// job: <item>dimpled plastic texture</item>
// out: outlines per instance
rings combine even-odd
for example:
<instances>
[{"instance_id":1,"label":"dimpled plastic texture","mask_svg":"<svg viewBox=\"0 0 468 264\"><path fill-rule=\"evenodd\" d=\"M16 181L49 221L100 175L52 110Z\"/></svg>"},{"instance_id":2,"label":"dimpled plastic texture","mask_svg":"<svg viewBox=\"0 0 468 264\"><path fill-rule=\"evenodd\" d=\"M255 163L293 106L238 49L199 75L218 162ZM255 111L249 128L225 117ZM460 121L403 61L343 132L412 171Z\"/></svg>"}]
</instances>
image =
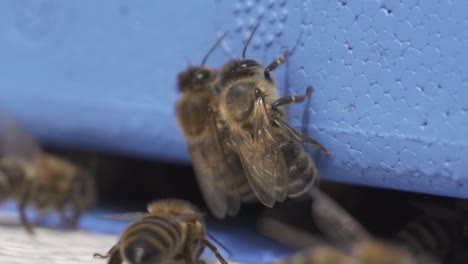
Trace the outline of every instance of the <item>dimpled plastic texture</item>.
<instances>
[{"instance_id":1,"label":"dimpled plastic texture","mask_svg":"<svg viewBox=\"0 0 468 264\"><path fill-rule=\"evenodd\" d=\"M307 1L265 0L211 1L201 4L195 1L109 1L9 0L0 2L0 102L6 105L45 142L70 146L102 149L177 161L188 161L186 146L175 120L174 105L178 97L176 75L187 66L187 59L193 64L198 64L206 51L223 31L231 32L207 63L217 68L233 56L239 57L244 43L254 25L260 21L260 27L247 52L247 56L268 64L286 49L290 50L289 60L273 73L282 94L303 94L308 83L314 85L314 92L306 102L288 107L290 119L293 126L322 142L332 153L331 159L311 149L322 178L399 189L453 196L468 197L468 124L467 119L468 95L468 2L443 0L315 0Z\"/></svg>"}]
</instances>

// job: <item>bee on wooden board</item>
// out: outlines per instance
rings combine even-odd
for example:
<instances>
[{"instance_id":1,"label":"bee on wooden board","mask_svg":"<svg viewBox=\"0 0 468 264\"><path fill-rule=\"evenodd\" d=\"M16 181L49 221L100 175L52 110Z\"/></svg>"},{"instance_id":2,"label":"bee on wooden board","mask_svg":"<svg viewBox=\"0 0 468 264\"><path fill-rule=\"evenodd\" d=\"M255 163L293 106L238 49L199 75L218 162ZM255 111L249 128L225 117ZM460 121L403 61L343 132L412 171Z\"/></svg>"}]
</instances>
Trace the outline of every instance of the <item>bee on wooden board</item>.
<instances>
[{"instance_id":1,"label":"bee on wooden board","mask_svg":"<svg viewBox=\"0 0 468 264\"><path fill-rule=\"evenodd\" d=\"M38 143L29 132L18 123L15 119L3 110L0 115L0 202L12 199L17 200L21 223L29 233L34 234L32 226L26 216L25 210L28 205L34 205L41 213L55 208L65 223L72 228L76 228L81 215L95 200L95 187L94 178L83 168L65 159L43 152Z\"/></svg>"},{"instance_id":2,"label":"bee on wooden board","mask_svg":"<svg viewBox=\"0 0 468 264\"><path fill-rule=\"evenodd\" d=\"M258 24L253 30L243 49L242 59L236 59L225 64L220 70L219 89L220 87L219 111L229 130L229 139L239 155L246 176L257 198L267 207L272 207L276 201L284 201L286 197L297 197L302 195L316 182L317 172L315 164L299 142L319 148L328 157L330 153L317 141L299 133L289 126L285 119L282 107L290 104L303 102L312 92L312 86L307 87L305 95L278 97L278 90L270 73L283 63L287 59L288 51L265 68L258 60L244 58L246 50L258 26Z\"/></svg>"},{"instance_id":3,"label":"bee on wooden board","mask_svg":"<svg viewBox=\"0 0 468 264\"><path fill-rule=\"evenodd\" d=\"M226 32L211 48L202 60L201 66L191 66L178 75L178 87L182 94L176 105L176 114L178 123L187 141L196 177L204 199L211 212L218 218L223 218L227 215L236 215L239 211L241 202L249 202L256 199L248 183L238 156L227 142L228 132L226 126L218 116L217 96L215 90L217 79L217 70L204 66L208 57L219 44L226 35Z\"/></svg>"},{"instance_id":4,"label":"bee on wooden board","mask_svg":"<svg viewBox=\"0 0 468 264\"><path fill-rule=\"evenodd\" d=\"M113 264L129 263L134 264L173 263L201 263L200 257L205 247L207 247L214 252L218 260L223 264L228 264L214 245L205 238L206 232L206 227L202 215L195 206L184 200L172 199L162 199L148 204L148 213L130 213L121 215L111 216L109 218L120 219L138 219L128 226L116 244L104 255L95 252L94 257L101 258L109 258L108 263Z\"/></svg>"}]
</instances>

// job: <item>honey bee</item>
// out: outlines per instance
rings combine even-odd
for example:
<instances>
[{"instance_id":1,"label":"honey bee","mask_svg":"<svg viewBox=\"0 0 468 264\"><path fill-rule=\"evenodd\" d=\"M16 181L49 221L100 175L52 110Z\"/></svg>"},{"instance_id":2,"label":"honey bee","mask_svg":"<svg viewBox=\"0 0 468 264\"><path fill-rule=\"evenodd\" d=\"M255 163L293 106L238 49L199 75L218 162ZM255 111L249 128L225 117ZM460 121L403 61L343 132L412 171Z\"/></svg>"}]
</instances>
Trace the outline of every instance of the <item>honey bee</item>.
<instances>
[{"instance_id":1,"label":"honey bee","mask_svg":"<svg viewBox=\"0 0 468 264\"><path fill-rule=\"evenodd\" d=\"M55 208L65 223L72 228L76 228L81 214L94 202L95 194L94 178L84 168L64 159L41 151L40 146L28 131L24 128L11 116L3 111L0 116L0 203L10 199L18 200L18 205L21 223L30 234L34 233L31 225L25 214L25 210L28 205L34 205L41 213Z\"/></svg>"},{"instance_id":2,"label":"honey bee","mask_svg":"<svg viewBox=\"0 0 468 264\"><path fill-rule=\"evenodd\" d=\"M288 55L287 51L265 68L259 61L245 58L246 50L258 26L258 24L253 30L243 49L242 58L230 61L221 68L220 73L219 86L220 90L219 109L221 116L229 128L229 138L239 155L246 176L257 198L267 207L273 207L276 201L284 201L286 197L297 197L302 195L316 182L317 172L315 164L299 142L312 146L320 148L325 155L329 157L329 152L317 141L299 133L289 126L284 117L282 106L303 102L312 92L312 86L307 87L305 95L278 97L278 90L270 73L286 61Z\"/></svg>"},{"instance_id":3,"label":"honey bee","mask_svg":"<svg viewBox=\"0 0 468 264\"><path fill-rule=\"evenodd\" d=\"M245 176L238 156L227 142L228 132L227 128L218 115L218 100L215 90L217 79L217 70L204 66L208 57L226 35L226 32L211 48L202 60L201 66L190 67L178 75L178 86L182 94L176 105L177 121L189 145L189 151L198 183L205 201L211 212L218 218L223 218L227 215L235 215L239 212L241 202L248 202L256 200Z\"/></svg>"},{"instance_id":4,"label":"honey bee","mask_svg":"<svg viewBox=\"0 0 468 264\"><path fill-rule=\"evenodd\" d=\"M339 248L343 248L347 253L355 262L350 263L375 264L429 264L441 263L428 252L417 254L409 249L406 245L398 246L395 244L375 238L368 233L353 217L334 201L324 193L316 189L310 191L314 200L312 207L312 216L317 226L326 236L337 244Z\"/></svg>"},{"instance_id":5,"label":"honey bee","mask_svg":"<svg viewBox=\"0 0 468 264\"><path fill-rule=\"evenodd\" d=\"M186 201L175 199L162 199L148 205L148 213L144 214L134 213L124 214L122 218L138 218L124 231L119 240L104 256L96 252L93 257L104 258L109 258L108 264L118 264L122 263L139 264L166 263L201 263L200 256L205 247L207 247L214 252L218 260L224 264L228 264L214 245L205 238L206 232L206 227L202 215L195 206Z\"/></svg>"},{"instance_id":6,"label":"honey bee","mask_svg":"<svg viewBox=\"0 0 468 264\"><path fill-rule=\"evenodd\" d=\"M400 243L407 245L414 252L418 254L423 254L430 251L434 257L444 262L453 263L465 263L468 261L467 257L463 253L466 251L462 241L467 238L464 229L468 221L466 208L462 208L463 204L463 199L455 202L454 206L450 208L434 203L427 203L409 202L415 207L424 210L422 214L415 217L403 226L395 235L395 240ZM460 258L464 259L461 261L455 261Z\"/></svg>"},{"instance_id":7,"label":"honey bee","mask_svg":"<svg viewBox=\"0 0 468 264\"><path fill-rule=\"evenodd\" d=\"M377 240L362 240L355 243L348 249L344 249L339 247L330 245L325 242L320 245L314 246L286 258L277 260L274 264L301 264L305 263L312 264L430 264L428 263L434 264L438 262L432 262L416 258L407 250L405 248L396 246L392 244Z\"/></svg>"},{"instance_id":8,"label":"honey bee","mask_svg":"<svg viewBox=\"0 0 468 264\"><path fill-rule=\"evenodd\" d=\"M454 250L460 240L460 230L457 230L459 226L450 224L450 222L435 219L425 216L419 216L407 223L396 235L396 241L407 245L416 253L429 251L440 260L445 260L455 253Z\"/></svg>"}]
</instances>

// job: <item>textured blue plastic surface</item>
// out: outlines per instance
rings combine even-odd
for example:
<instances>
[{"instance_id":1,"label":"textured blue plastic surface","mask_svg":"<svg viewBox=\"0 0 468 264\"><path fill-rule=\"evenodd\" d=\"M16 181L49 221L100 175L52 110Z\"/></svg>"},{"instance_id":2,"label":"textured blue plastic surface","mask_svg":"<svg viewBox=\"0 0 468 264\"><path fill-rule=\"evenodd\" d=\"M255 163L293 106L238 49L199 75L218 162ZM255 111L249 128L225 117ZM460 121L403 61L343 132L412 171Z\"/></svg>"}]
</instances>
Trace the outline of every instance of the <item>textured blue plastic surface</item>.
<instances>
[{"instance_id":1,"label":"textured blue plastic surface","mask_svg":"<svg viewBox=\"0 0 468 264\"><path fill-rule=\"evenodd\" d=\"M173 160L188 161L185 143L175 122L174 105L178 95L175 82L176 74L187 66L186 57L194 64L200 61L207 49L222 31L229 30L230 34L221 48L209 59L209 64L218 67L229 58L229 54L240 55L242 45L254 24L261 21L261 26L247 54L267 64L285 48L293 49L289 62L274 73L283 94L303 93L307 84L313 84L315 89L308 103L291 107L291 123L319 140L333 153L331 159L316 155L322 178L453 196L468 197L468 124L467 120L468 98L468 1L324 0L304 1L268 0L208 1L201 4L195 1L115 1L5 0L0 2L0 101L20 117L44 142L86 148L95 148Z\"/></svg>"}]
</instances>

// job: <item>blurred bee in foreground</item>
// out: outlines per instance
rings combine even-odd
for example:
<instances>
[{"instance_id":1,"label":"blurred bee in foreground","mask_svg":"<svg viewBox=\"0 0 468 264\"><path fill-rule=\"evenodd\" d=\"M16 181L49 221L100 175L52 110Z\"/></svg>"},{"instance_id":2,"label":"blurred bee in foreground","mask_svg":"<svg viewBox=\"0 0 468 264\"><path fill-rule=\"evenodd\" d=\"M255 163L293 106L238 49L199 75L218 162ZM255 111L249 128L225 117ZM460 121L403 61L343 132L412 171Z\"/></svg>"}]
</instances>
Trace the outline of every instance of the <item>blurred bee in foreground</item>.
<instances>
[{"instance_id":1,"label":"blurred bee in foreground","mask_svg":"<svg viewBox=\"0 0 468 264\"><path fill-rule=\"evenodd\" d=\"M415 262L411 255L403 249L396 247L392 245L383 243L379 241L361 241L353 246L350 252L344 251L330 245L325 244L310 248L294 255L288 258L278 260L273 264L354 264L415 264L417 263L424 264L419 262Z\"/></svg>"},{"instance_id":2,"label":"blurred bee in foreground","mask_svg":"<svg viewBox=\"0 0 468 264\"><path fill-rule=\"evenodd\" d=\"M114 218L127 219L138 218L122 234L119 241L104 256L95 252L94 257L103 258L109 258L108 264L118 264L122 263L139 264L168 263L201 263L200 256L205 246L215 253L218 260L223 264L227 264L226 260L222 257L217 248L209 241L205 238L206 232L205 223L201 213L190 203L182 200L174 199L164 199L148 204L148 213L144 214L138 213L132 213L114 216Z\"/></svg>"},{"instance_id":3,"label":"blurred bee in foreground","mask_svg":"<svg viewBox=\"0 0 468 264\"><path fill-rule=\"evenodd\" d=\"M314 222L320 231L325 235L326 241L317 236L311 235L308 248L292 256L277 260L274 264L302 264L306 263L311 264L436 264L441 262L434 259L429 253L417 254L405 246L401 246L375 238L348 213L334 201L324 193L316 189L310 191L314 199L312 207L312 214ZM282 234L287 227L280 228L276 223L275 231L279 230ZM292 231L287 231L285 237L291 237ZM283 235L276 235L276 237L283 237Z\"/></svg>"},{"instance_id":4,"label":"blurred bee in foreground","mask_svg":"<svg viewBox=\"0 0 468 264\"><path fill-rule=\"evenodd\" d=\"M468 224L468 216L466 208L462 207L466 205L466 200L456 200L452 208L448 208L447 205L438 205L433 202L429 203L409 202L415 207L422 210L423 213L415 217L400 229L395 235L395 241L406 244L411 250L417 254L422 254L429 252L438 259L444 263L468 263L468 257L466 253L466 240L468 237L465 229Z\"/></svg>"},{"instance_id":5,"label":"blurred bee in foreground","mask_svg":"<svg viewBox=\"0 0 468 264\"><path fill-rule=\"evenodd\" d=\"M217 102L218 98L215 94L215 89L217 78L217 73L215 69L204 66L208 57L219 44L226 35L226 32L211 48L202 60L201 66L190 67L178 75L178 85L182 94L176 105L177 120L189 145L189 150L198 183L205 201L212 213L219 218L224 218L226 214L235 215L239 212L241 201L247 202L256 200L245 176L238 156L228 144L228 130L224 123L219 119Z\"/></svg>"},{"instance_id":6,"label":"blurred bee in foreground","mask_svg":"<svg viewBox=\"0 0 468 264\"><path fill-rule=\"evenodd\" d=\"M220 78L219 83L220 89L219 110L222 118L226 123L229 129L229 139L239 155L246 176L257 198L267 207L273 207L276 201L284 201L286 197L297 197L305 193L314 183L317 177L317 172L315 164L299 142L312 146L320 148L325 155L329 156L328 150L317 141L299 133L289 126L284 117L284 113L281 107L291 104L303 102L312 92L312 86L307 87L305 95L279 97L276 85L270 74L287 59L288 51L265 68L256 60L245 58L246 50L258 26L258 24L253 30L243 49L242 58L231 61L224 65L220 71Z\"/></svg>"},{"instance_id":7,"label":"blurred bee in foreground","mask_svg":"<svg viewBox=\"0 0 468 264\"><path fill-rule=\"evenodd\" d=\"M62 158L42 152L36 140L10 116L5 112L0 112L0 203L12 198L17 200L19 209L21 223L29 233L34 234L32 227L25 214L25 210L28 205L34 205L41 213L51 209L56 209L65 223L72 228L76 228L81 215L93 202L95 198L95 191L94 178L83 168Z\"/></svg>"}]
</instances>

